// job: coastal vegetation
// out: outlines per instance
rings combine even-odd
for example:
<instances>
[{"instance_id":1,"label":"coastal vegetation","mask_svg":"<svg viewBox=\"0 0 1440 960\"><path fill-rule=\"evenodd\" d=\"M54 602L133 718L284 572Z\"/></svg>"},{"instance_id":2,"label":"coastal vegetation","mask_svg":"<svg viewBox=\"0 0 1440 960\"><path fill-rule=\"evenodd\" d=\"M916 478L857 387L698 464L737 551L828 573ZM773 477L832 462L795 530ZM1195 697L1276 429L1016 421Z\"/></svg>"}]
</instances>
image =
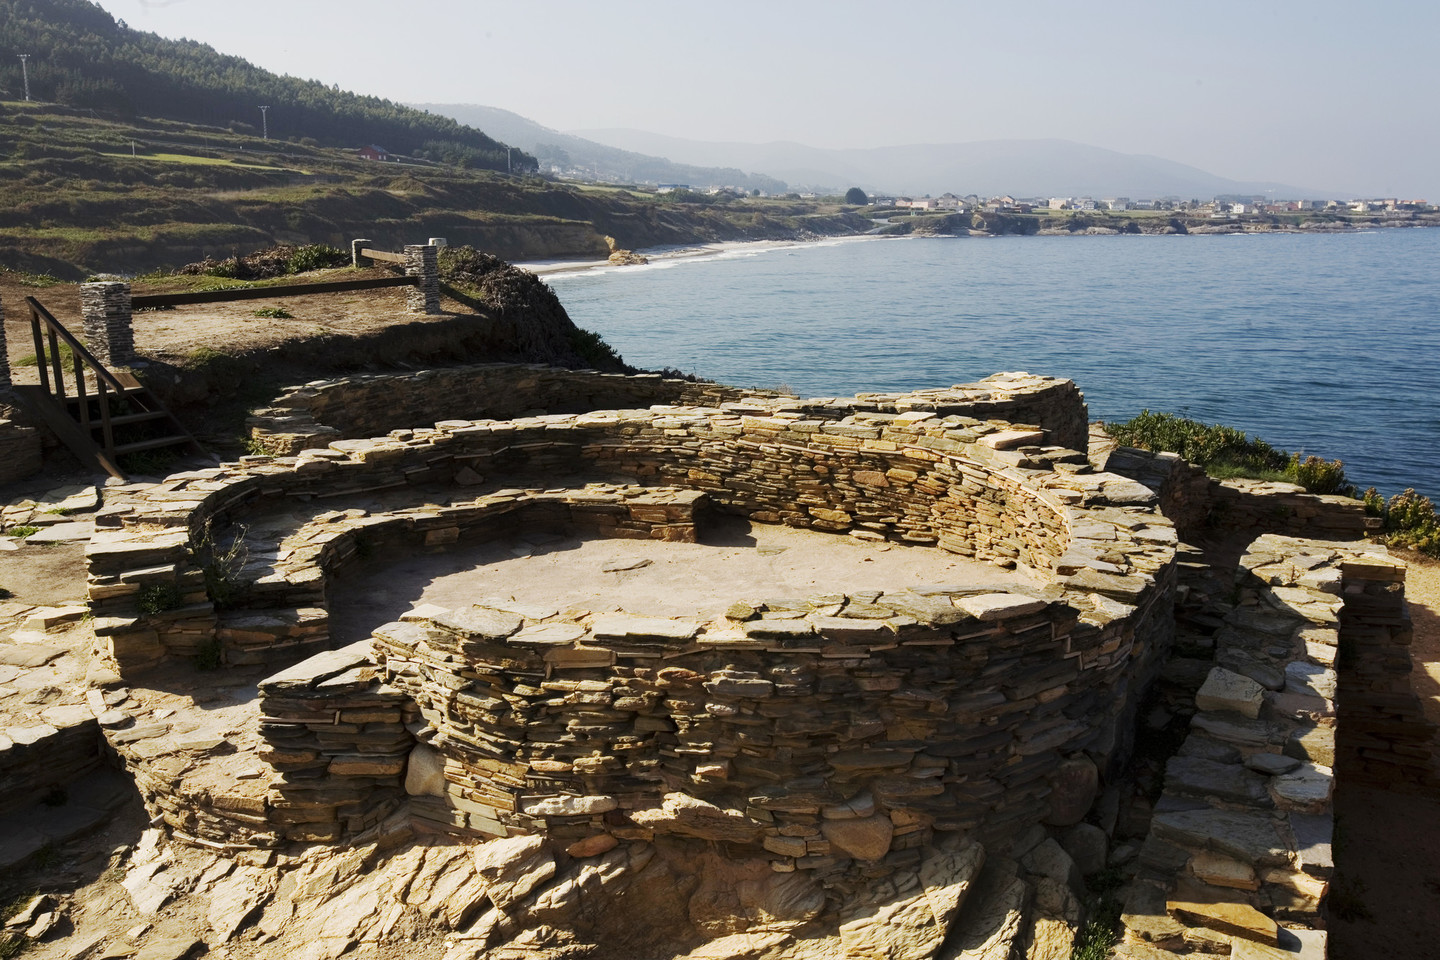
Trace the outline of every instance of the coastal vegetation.
<instances>
[{"instance_id":1,"label":"coastal vegetation","mask_svg":"<svg viewBox=\"0 0 1440 960\"><path fill-rule=\"evenodd\" d=\"M1380 537L1387 545L1411 549L1440 560L1440 519L1431 500L1409 488L1386 501L1373 486L1364 492L1363 497L1368 514L1381 519L1383 525Z\"/></svg>"},{"instance_id":2,"label":"coastal vegetation","mask_svg":"<svg viewBox=\"0 0 1440 960\"><path fill-rule=\"evenodd\" d=\"M1127 421L1106 425L1107 432L1120 444L1152 451L1172 451L1193 464L1203 467L1209 475L1218 479L1240 477L1296 483L1312 493L1354 496L1355 489L1345 476L1342 460L1327 461L1317 456L1304 456L1275 448L1258 437L1251 437L1243 431L1220 424L1209 425L1173 414L1146 410Z\"/></svg>"}]
</instances>

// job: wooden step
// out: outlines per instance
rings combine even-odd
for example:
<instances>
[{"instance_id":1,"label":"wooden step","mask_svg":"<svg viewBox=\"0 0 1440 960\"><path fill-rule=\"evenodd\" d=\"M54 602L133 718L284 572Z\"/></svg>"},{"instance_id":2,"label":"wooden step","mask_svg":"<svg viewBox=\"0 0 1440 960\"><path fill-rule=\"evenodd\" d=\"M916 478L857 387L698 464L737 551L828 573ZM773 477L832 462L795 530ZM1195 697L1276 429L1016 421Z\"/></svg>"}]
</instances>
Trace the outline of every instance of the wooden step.
<instances>
[{"instance_id":1,"label":"wooden step","mask_svg":"<svg viewBox=\"0 0 1440 960\"><path fill-rule=\"evenodd\" d=\"M139 413L119 415L113 415L108 419L112 426L118 426L149 421L168 419L169 413L162 411L148 411ZM101 429L104 425L98 417L91 417L91 429Z\"/></svg>"},{"instance_id":2,"label":"wooden step","mask_svg":"<svg viewBox=\"0 0 1440 960\"><path fill-rule=\"evenodd\" d=\"M117 456L147 450L180 445L188 445L194 442L191 438L180 435L172 435L167 437L156 438L124 444L118 444L114 446L113 451Z\"/></svg>"}]
</instances>

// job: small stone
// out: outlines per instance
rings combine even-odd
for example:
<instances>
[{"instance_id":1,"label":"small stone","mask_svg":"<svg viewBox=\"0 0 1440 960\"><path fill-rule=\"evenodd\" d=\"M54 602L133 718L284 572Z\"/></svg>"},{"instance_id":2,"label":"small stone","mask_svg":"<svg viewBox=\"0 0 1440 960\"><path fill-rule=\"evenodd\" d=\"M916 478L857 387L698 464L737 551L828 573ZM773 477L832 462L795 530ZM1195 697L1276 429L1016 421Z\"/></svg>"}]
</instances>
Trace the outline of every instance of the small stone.
<instances>
[{"instance_id":1,"label":"small stone","mask_svg":"<svg viewBox=\"0 0 1440 960\"><path fill-rule=\"evenodd\" d=\"M1192 858L1189 865L1194 876L1205 883L1213 885L1254 891L1260 888L1260 882L1253 867L1232 858L1206 851L1201 851Z\"/></svg>"},{"instance_id":2,"label":"small stone","mask_svg":"<svg viewBox=\"0 0 1440 960\"><path fill-rule=\"evenodd\" d=\"M619 840L611 834L600 833L576 842L566 848L566 852L569 856L577 858L585 858L597 856L608 852L618 846Z\"/></svg>"},{"instance_id":3,"label":"small stone","mask_svg":"<svg viewBox=\"0 0 1440 960\"><path fill-rule=\"evenodd\" d=\"M889 852L894 830L890 817L879 815L865 818L834 820L827 820L821 824L821 833L834 849L857 860L866 861L879 860Z\"/></svg>"},{"instance_id":4,"label":"small stone","mask_svg":"<svg viewBox=\"0 0 1440 960\"><path fill-rule=\"evenodd\" d=\"M410 752L406 769L405 790L410 796L444 796L446 791L446 783L444 775L444 757L438 750L426 744L417 744Z\"/></svg>"},{"instance_id":5,"label":"small stone","mask_svg":"<svg viewBox=\"0 0 1440 960\"><path fill-rule=\"evenodd\" d=\"M639 557L630 557L626 558L619 558L604 563L601 567L602 572L611 573L641 569L653 565L653 559Z\"/></svg>"},{"instance_id":6,"label":"small stone","mask_svg":"<svg viewBox=\"0 0 1440 960\"><path fill-rule=\"evenodd\" d=\"M1272 776L1288 773L1300 766L1301 760L1279 754L1271 753L1255 753L1244 759L1245 766L1252 770L1267 776Z\"/></svg>"},{"instance_id":7,"label":"small stone","mask_svg":"<svg viewBox=\"0 0 1440 960\"><path fill-rule=\"evenodd\" d=\"M1049 800L1049 810L1045 822L1058 826L1068 826L1080 822L1092 806L1099 789L1099 773L1095 763L1082 755L1061 762L1050 779L1052 791Z\"/></svg>"},{"instance_id":8,"label":"small stone","mask_svg":"<svg viewBox=\"0 0 1440 960\"><path fill-rule=\"evenodd\" d=\"M1061 845L1074 861L1082 876L1088 876L1105 868L1108 851L1108 838L1101 828L1093 824L1082 822L1071 827L1062 834Z\"/></svg>"}]
</instances>

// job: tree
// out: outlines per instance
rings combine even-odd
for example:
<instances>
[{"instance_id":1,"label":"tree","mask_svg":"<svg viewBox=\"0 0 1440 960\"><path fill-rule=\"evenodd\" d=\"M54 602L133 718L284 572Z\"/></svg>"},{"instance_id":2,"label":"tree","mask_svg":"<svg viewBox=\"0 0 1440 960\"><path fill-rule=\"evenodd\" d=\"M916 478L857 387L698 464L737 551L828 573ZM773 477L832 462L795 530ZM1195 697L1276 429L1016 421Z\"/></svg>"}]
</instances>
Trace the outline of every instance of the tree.
<instances>
[{"instance_id":1,"label":"tree","mask_svg":"<svg viewBox=\"0 0 1440 960\"><path fill-rule=\"evenodd\" d=\"M867 195L860 187L852 187L845 193L845 203L853 205L866 205L870 202Z\"/></svg>"}]
</instances>

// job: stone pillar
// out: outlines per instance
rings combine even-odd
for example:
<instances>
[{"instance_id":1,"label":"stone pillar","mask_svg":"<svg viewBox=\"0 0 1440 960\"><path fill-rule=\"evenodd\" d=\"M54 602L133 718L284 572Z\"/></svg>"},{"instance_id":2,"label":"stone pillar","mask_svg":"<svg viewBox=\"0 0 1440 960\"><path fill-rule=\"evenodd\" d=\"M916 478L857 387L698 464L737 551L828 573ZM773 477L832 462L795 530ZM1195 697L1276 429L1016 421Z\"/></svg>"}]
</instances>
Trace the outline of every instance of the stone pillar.
<instances>
[{"instance_id":1,"label":"stone pillar","mask_svg":"<svg viewBox=\"0 0 1440 960\"><path fill-rule=\"evenodd\" d=\"M407 289L407 305L411 313L440 314L440 300L438 266L438 248L428 245L406 245L403 250L406 257L405 274L417 278L417 286Z\"/></svg>"},{"instance_id":2,"label":"stone pillar","mask_svg":"<svg viewBox=\"0 0 1440 960\"><path fill-rule=\"evenodd\" d=\"M362 249L373 248L373 241L366 239L354 239L351 246L352 258L352 267L359 268L369 266L371 262L369 258L362 255Z\"/></svg>"},{"instance_id":3,"label":"stone pillar","mask_svg":"<svg viewBox=\"0 0 1440 960\"><path fill-rule=\"evenodd\" d=\"M94 282L82 284L80 292L84 336L88 349L102 362L111 366L130 366L135 360L132 320L130 284L123 282Z\"/></svg>"}]
</instances>

